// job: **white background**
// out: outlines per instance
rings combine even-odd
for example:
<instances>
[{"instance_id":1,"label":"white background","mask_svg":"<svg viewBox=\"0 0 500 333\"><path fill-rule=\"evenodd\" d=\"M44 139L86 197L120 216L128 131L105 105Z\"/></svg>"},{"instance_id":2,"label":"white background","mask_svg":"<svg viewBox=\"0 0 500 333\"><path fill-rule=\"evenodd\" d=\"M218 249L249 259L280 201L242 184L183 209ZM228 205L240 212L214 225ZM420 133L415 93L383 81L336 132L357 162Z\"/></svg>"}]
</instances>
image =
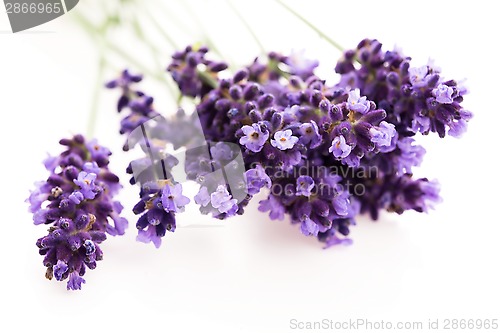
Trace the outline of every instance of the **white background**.
<instances>
[{"instance_id":1,"label":"white background","mask_svg":"<svg viewBox=\"0 0 500 333\"><path fill-rule=\"evenodd\" d=\"M25 201L33 182L47 177L41 162L48 152L59 153L57 142L61 137L85 131L96 81L97 55L95 44L73 24L70 14L25 33L12 34L1 5L0 30L1 193L0 280L0 332L90 332L94 331L219 332L292 332L289 320L318 321L325 318L337 321L361 318L390 321L424 321L424 328L428 319L500 319L498 185L499 72L498 59L500 50L495 35L500 31L496 8L487 1L426 1L410 2L368 1L288 1L292 6L343 45L353 47L364 37L378 38L389 49L396 44L413 57L416 66L425 64L430 55L448 78L466 78L471 92L463 104L476 115L463 139L429 137L423 139L429 153L418 174L441 180L444 202L427 216L410 212L400 216L384 214L376 224L361 216L358 226L352 228L353 246L323 250L315 239L305 237L286 221L273 221L257 211L258 197L249 205L246 215L218 223L202 216L193 208L177 218L181 227L173 234L168 234L161 249L135 242L134 215L126 211L131 225L125 237L109 239L102 245L106 258L85 276L87 283L80 292L67 292L64 283L45 280L43 267L34 242L46 232L45 226L33 226ZM308 55L322 59L321 72L330 77L339 53L292 16L269 0L236 3L267 49L287 52L293 49L306 49ZM248 63L260 50L224 1L191 2L206 30L224 54L237 63ZM121 197L129 209L137 199L137 189L128 185L123 170L129 157L119 150L123 139L117 135L119 117L114 111L116 92L105 92L100 101L96 137L115 152L110 165L126 183ZM173 111L166 90L147 80L150 86L165 95L157 96L166 113ZM195 26L196 20L185 11L173 15L185 24ZM140 47L120 37L118 30L116 43L132 50ZM193 223L224 226L207 228L182 228ZM193 37L178 33L181 44L193 43ZM90 0L78 5L74 11L92 8ZM118 59L114 64L119 69L127 63ZM159 49L163 49L162 40L155 37ZM169 54L165 53L162 63L167 65Z\"/></svg>"}]
</instances>

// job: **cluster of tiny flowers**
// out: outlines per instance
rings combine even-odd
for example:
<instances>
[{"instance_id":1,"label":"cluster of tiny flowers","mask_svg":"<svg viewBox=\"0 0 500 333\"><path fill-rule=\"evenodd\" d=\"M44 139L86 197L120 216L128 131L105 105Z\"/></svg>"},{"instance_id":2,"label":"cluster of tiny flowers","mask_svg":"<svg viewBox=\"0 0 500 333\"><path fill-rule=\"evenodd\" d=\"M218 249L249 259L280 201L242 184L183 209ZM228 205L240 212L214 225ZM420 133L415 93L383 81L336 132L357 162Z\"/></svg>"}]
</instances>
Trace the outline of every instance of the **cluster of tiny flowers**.
<instances>
[{"instance_id":1,"label":"cluster of tiny flowers","mask_svg":"<svg viewBox=\"0 0 500 333\"><path fill-rule=\"evenodd\" d=\"M409 210L425 212L440 200L438 184L425 178L412 178L412 168L419 165L425 153L425 149L415 143L415 134L437 132L441 138L447 133L455 137L463 132L472 114L460 106L466 90L453 80L445 81L433 66L412 67L408 58L395 51L383 52L380 43L374 40L363 40L355 51L347 51L337 65L336 71L341 74L340 82L331 86L314 74L318 61L304 59L302 54L287 56L274 52L230 74L225 63L207 60L208 48L189 46L183 51L175 53L168 69L183 96L193 98L195 109L190 116L181 111L165 122L157 122L151 132L155 143L140 144L161 153L164 178L156 182L159 162L142 161L143 179L138 181L135 173L133 181L142 183L141 200L134 210L136 214L144 213L136 224L140 231L139 240L147 239L159 246L158 238L175 229L173 214L181 210L189 201L181 192L181 187L171 177L170 170L177 160L165 153L166 144L186 148L184 168L188 179L201 185L194 199L201 212L222 219L240 214L251 199L264 188L268 190L268 198L259 202L259 211L268 212L271 219L283 219L287 215L293 224L298 224L303 235L316 237L327 246L351 243L348 236L357 214L367 212L376 220L381 210L400 213ZM141 76L134 76L125 71L122 77L107 85L121 88L123 92L119 105L123 107L124 95L129 109L135 114L134 105L146 99L149 103L141 104L150 113L140 112L141 125L158 114L152 107L152 98L131 89L130 84L140 81ZM203 131L203 142L192 142L198 131ZM237 166L240 157L244 167L242 171ZM131 132L122 128L122 133Z\"/></svg>"},{"instance_id":2,"label":"cluster of tiny flowers","mask_svg":"<svg viewBox=\"0 0 500 333\"><path fill-rule=\"evenodd\" d=\"M50 175L46 181L36 183L36 189L32 191L27 201L30 205L29 209L33 214L34 225L44 224L50 226L47 235L37 240L40 255L44 255L43 264L47 267L46 278L61 281L68 279L67 290L78 290L85 281L83 277L87 268L92 269L96 268L97 262L103 258L103 254L99 244L106 240L106 234L113 235L123 235L128 224L127 220L119 215L123 208L121 204L113 198L120 188L119 178L108 169L110 151L93 140L87 142L82 135L76 135L71 139L61 139L59 143L67 148L60 156L47 158L44 164Z\"/></svg>"},{"instance_id":3,"label":"cluster of tiny flowers","mask_svg":"<svg viewBox=\"0 0 500 333\"><path fill-rule=\"evenodd\" d=\"M129 135L123 148L126 152L138 144L144 152L145 156L131 162L127 168L127 173L133 175L129 182L133 185L137 183L140 187L140 199L133 209L133 213L140 216L136 224L138 231L137 240L146 243L152 243L159 248L167 231L174 232L176 227L175 214L182 211L184 207L190 200L182 194L182 185L174 182L171 171L178 161L175 157L164 152L168 141L178 147L182 145L190 138L171 134L174 127L178 129L189 123L181 109L177 114L176 117L167 123L153 108L154 98L134 88L134 84L142 80L142 75L132 75L125 69L119 78L107 83L106 87L110 89L117 88L121 89L121 96L118 103L118 112L129 112L121 121L120 133ZM180 131L189 135L189 130Z\"/></svg>"}]
</instances>

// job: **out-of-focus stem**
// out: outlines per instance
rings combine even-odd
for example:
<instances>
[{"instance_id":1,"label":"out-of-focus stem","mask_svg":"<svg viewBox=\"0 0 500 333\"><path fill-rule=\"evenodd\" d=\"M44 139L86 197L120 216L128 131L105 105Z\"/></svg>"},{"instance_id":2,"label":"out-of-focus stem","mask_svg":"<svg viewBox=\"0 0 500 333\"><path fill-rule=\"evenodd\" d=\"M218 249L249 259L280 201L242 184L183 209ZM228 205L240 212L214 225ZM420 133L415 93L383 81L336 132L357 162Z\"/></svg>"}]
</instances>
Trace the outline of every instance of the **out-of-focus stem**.
<instances>
[{"instance_id":1,"label":"out-of-focus stem","mask_svg":"<svg viewBox=\"0 0 500 333\"><path fill-rule=\"evenodd\" d=\"M91 108L88 120L87 129L87 133L88 137L92 138L94 136L95 128L97 121L97 116L99 105L99 99L101 92L103 88L101 83L103 79L104 70L106 63L102 49L101 49L100 53L100 57L98 66L97 77L97 84L95 85L92 99Z\"/></svg>"},{"instance_id":2,"label":"out-of-focus stem","mask_svg":"<svg viewBox=\"0 0 500 333\"><path fill-rule=\"evenodd\" d=\"M255 33L253 29L251 27L249 23L244 16L240 14L239 10L235 7L231 0L226 0L226 1L231 9L240 20L247 30L250 33L256 44L259 48L262 54L266 54L266 49L260 41L258 37Z\"/></svg>"},{"instance_id":3,"label":"out-of-focus stem","mask_svg":"<svg viewBox=\"0 0 500 333\"><path fill-rule=\"evenodd\" d=\"M295 16L317 33L330 44L335 47L338 51L344 52L345 50L340 44L335 41L305 18L286 4L281 0L274 0L289 12Z\"/></svg>"}]
</instances>

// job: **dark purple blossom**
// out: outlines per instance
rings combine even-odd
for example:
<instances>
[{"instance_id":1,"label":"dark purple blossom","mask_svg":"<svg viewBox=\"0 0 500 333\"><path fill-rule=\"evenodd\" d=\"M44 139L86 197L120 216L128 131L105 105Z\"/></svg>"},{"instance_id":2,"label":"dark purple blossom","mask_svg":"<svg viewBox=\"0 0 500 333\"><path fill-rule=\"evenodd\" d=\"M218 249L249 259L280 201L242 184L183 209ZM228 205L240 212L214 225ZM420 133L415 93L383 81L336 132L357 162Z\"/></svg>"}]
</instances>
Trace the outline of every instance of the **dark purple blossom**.
<instances>
[{"instance_id":1,"label":"dark purple blossom","mask_svg":"<svg viewBox=\"0 0 500 333\"><path fill-rule=\"evenodd\" d=\"M222 78L217 74L228 67L223 63L207 60L207 48L190 46L174 54L168 70L184 96L196 97L195 112L191 118L182 112L160 125L153 126L151 149L159 156L165 153L165 145L186 149L185 171L188 179L198 183L199 191L193 198L203 214L212 214L215 218L224 219L242 213L250 200L264 188L271 188L268 198L259 202L259 211L269 212L271 219L283 219L286 215L304 234L315 236L328 247L339 244L350 244L349 233L358 212L368 212L376 219L381 209L401 213L407 210L425 211L438 201L438 186L424 178L415 180L411 175L413 168L419 165L425 152L415 141L414 134L436 132L442 137L447 133L456 136L463 133L472 115L461 106L466 89L456 81L443 79L438 70L430 65L414 68L410 59L395 51L384 52L377 40L363 40L355 50L347 50L335 68L342 76L338 85L330 85L314 74L318 61L271 52L266 59L258 58L248 66ZM132 182L141 184L141 200L134 209L135 214L142 214L138 219L139 240L159 244L166 231L175 230L175 214L187 203L172 177L170 166L161 177L158 167L161 163L144 159L133 162L145 171L133 177ZM154 115L153 98L143 93L127 88L131 113L122 121L122 133L129 133ZM353 191L353 184L366 190L362 195ZM245 170L238 169L237 157L241 158ZM195 135L196 131L202 131L202 137ZM35 194L34 199L45 194ZM374 166L375 174L369 172Z\"/></svg>"},{"instance_id":2,"label":"dark purple blossom","mask_svg":"<svg viewBox=\"0 0 500 333\"><path fill-rule=\"evenodd\" d=\"M85 281L82 277L88 269L96 269L97 261L102 260L102 253L100 245L106 238L106 234L113 235L123 235L128 221L118 215L121 211L121 205L113 199L120 186L118 177L108 170L108 158L111 153L108 149L97 144L95 140L88 142L79 134L70 139L63 139L59 142L68 148L57 157L52 158L47 169L52 173L46 181L36 183L37 188L32 192L28 200L35 224L44 224L49 225L49 234L36 241L40 254L44 256L43 264L47 267L46 276L49 280L54 277L58 282L68 279L67 289L74 290L80 289Z\"/></svg>"}]
</instances>

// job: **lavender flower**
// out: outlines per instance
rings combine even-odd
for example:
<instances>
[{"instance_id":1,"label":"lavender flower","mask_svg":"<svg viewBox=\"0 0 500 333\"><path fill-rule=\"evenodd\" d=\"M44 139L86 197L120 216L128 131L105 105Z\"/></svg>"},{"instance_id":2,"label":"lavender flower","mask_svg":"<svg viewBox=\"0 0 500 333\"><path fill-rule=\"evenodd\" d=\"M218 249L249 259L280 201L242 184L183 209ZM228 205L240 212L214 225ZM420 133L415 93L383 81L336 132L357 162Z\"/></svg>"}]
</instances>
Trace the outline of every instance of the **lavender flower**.
<instances>
[{"instance_id":1,"label":"lavender flower","mask_svg":"<svg viewBox=\"0 0 500 333\"><path fill-rule=\"evenodd\" d=\"M396 135L395 125L385 122L387 121L382 121L378 129L373 127L369 131L371 135L371 141L376 144L380 147L387 147L391 146L392 140Z\"/></svg>"},{"instance_id":2,"label":"lavender flower","mask_svg":"<svg viewBox=\"0 0 500 333\"><path fill-rule=\"evenodd\" d=\"M463 96L467 93L466 89L461 89L456 81L443 79L438 69L429 65L418 67L411 66L411 58L405 57L398 51L382 51L382 45L376 40L366 39L360 42L356 50L345 51L344 58L337 64L336 71L343 75L340 86L346 88L354 86L360 89L360 93L364 95L386 111L388 115L386 121L395 125L398 130L400 138L412 135L417 132L424 134L435 131L441 137L445 136L447 131L455 132L456 124L460 121L460 127L465 128L466 122L471 118L471 114L462 107ZM355 59L359 60L361 66L354 66ZM366 75L371 72L377 75Z\"/></svg>"},{"instance_id":3,"label":"lavender flower","mask_svg":"<svg viewBox=\"0 0 500 333\"><path fill-rule=\"evenodd\" d=\"M295 136L292 135L292 131L288 129L289 130L281 131L277 131L274 135L274 139L271 140L271 145L281 150L285 150L293 148L296 143L297 143L299 139Z\"/></svg>"},{"instance_id":4,"label":"lavender flower","mask_svg":"<svg viewBox=\"0 0 500 333\"><path fill-rule=\"evenodd\" d=\"M162 204L166 211L178 212L185 208L183 207L188 204L190 200L186 196L182 195L182 184L169 185L171 184L167 184L163 187L162 194Z\"/></svg>"},{"instance_id":5,"label":"lavender flower","mask_svg":"<svg viewBox=\"0 0 500 333\"><path fill-rule=\"evenodd\" d=\"M245 125L241 129L244 135L244 136L239 139L239 143L244 146L251 151L256 153L261 151L265 142L269 139L269 134L267 130L263 130L259 124L254 123L252 126Z\"/></svg>"},{"instance_id":6,"label":"lavender flower","mask_svg":"<svg viewBox=\"0 0 500 333\"><path fill-rule=\"evenodd\" d=\"M366 96L360 96L360 90L356 88L356 89L350 91L348 95L347 106L349 110L363 114L370 110L370 104Z\"/></svg>"},{"instance_id":7,"label":"lavender flower","mask_svg":"<svg viewBox=\"0 0 500 333\"><path fill-rule=\"evenodd\" d=\"M227 213L231 211L237 209L237 200L232 198L228 191L226 187L220 184L217 188L216 192L213 192L210 197L212 206L216 209L221 213Z\"/></svg>"},{"instance_id":8,"label":"lavender flower","mask_svg":"<svg viewBox=\"0 0 500 333\"><path fill-rule=\"evenodd\" d=\"M346 143L346 138L345 140L344 136L341 135L334 138L329 149L329 152L333 154L336 158L341 159L346 157L350 154L352 149L351 146Z\"/></svg>"},{"instance_id":9,"label":"lavender flower","mask_svg":"<svg viewBox=\"0 0 500 333\"><path fill-rule=\"evenodd\" d=\"M436 101L443 104L449 104L453 103L453 99L452 97L454 93L454 92L453 88L446 85L447 84L440 83L437 87L432 90L432 94L436 97Z\"/></svg>"},{"instance_id":10,"label":"lavender flower","mask_svg":"<svg viewBox=\"0 0 500 333\"><path fill-rule=\"evenodd\" d=\"M208 48L190 46L174 54L168 70L184 96L197 97L194 116L190 117L182 112L154 128L152 136L154 153L167 155L164 147L170 143L176 148L186 147L185 171L188 179L198 183L199 190L194 199L203 214L212 214L215 218L224 219L242 213L250 200L265 187L271 189L268 198L259 202L259 211L269 212L271 219L282 219L287 215L293 224L299 225L303 234L316 237L327 246L352 243L348 236L358 212L369 212L375 219L382 209L401 213L407 210L425 211L438 201L438 186L424 178L414 180L411 175L413 168L420 164L425 151L412 137L417 133L437 132L440 137L462 134L472 115L461 106L466 90L454 80L444 80L437 69L430 64L422 67L411 67L410 60L398 51L382 52L382 44L375 40L363 40L355 50L347 50L335 68L342 76L339 84L331 86L313 73L319 62L271 52L266 59L258 58L249 65L221 78L218 73L226 69L225 63L207 60ZM172 177L171 167L167 167L163 176L158 178L158 162L142 159L136 162L146 171L133 177L132 182L141 184L141 199L134 209L135 214L142 214L137 223L139 241L152 242L158 247L166 231L175 231L175 216L188 201ZM122 133L129 133L154 115L153 98L139 91L132 90L128 82L122 90L129 96L127 107L132 113L122 121ZM233 158L242 156L246 171L237 173ZM202 129L205 142L192 142L193 131ZM364 195L352 192L352 184L367 188ZM35 202L43 198L45 192L32 194ZM37 222L51 213L40 210ZM239 198L237 192L246 186L246 194ZM377 169L376 174L365 173L372 167ZM77 202L81 198L76 192L72 199Z\"/></svg>"},{"instance_id":11,"label":"lavender flower","mask_svg":"<svg viewBox=\"0 0 500 333\"><path fill-rule=\"evenodd\" d=\"M102 260L102 252L99 245L106 239L106 234L113 235L123 235L128 222L119 216L121 209L121 205L112 199L120 187L118 177L108 170L108 158L111 153L108 149L97 144L95 140L88 142L79 134L70 139L63 139L59 142L68 149L57 157L51 158L51 163L46 163L46 167L51 174L46 181L36 183L37 188L32 192L28 200L35 224L46 224L50 226L48 235L39 239L37 243L40 254L44 256L43 264L47 267L46 277L51 280L54 276L58 282L68 279L67 290L78 290L85 281L82 277L88 269L96 269L97 261ZM42 208L46 202L46 208Z\"/></svg>"},{"instance_id":12,"label":"lavender flower","mask_svg":"<svg viewBox=\"0 0 500 333\"><path fill-rule=\"evenodd\" d=\"M313 189L315 184L313 179L309 176L301 176L297 178L296 193L296 195L299 195L309 197L311 194L312 189Z\"/></svg>"},{"instance_id":13,"label":"lavender flower","mask_svg":"<svg viewBox=\"0 0 500 333\"><path fill-rule=\"evenodd\" d=\"M410 82L413 86L418 88L426 86L427 84L426 80L425 80L427 76L429 71L427 66L423 66L421 67L413 68L409 68L408 70L409 76L409 80Z\"/></svg>"},{"instance_id":14,"label":"lavender flower","mask_svg":"<svg viewBox=\"0 0 500 333\"><path fill-rule=\"evenodd\" d=\"M299 126L299 130L301 135L300 140L301 143L306 145L309 144L310 149L317 148L322 142L322 138L320 134L319 133L319 129L317 123L313 120L312 120L308 123L304 123Z\"/></svg>"},{"instance_id":15,"label":"lavender flower","mask_svg":"<svg viewBox=\"0 0 500 333\"><path fill-rule=\"evenodd\" d=\"M264 168L259 164L255 167L245 172L245 177L247 184L247 190L250 195L254 195L258 193L263 187L270 188L272 184L272 181L266 173Z\"/></svg>"}]
</instances>

